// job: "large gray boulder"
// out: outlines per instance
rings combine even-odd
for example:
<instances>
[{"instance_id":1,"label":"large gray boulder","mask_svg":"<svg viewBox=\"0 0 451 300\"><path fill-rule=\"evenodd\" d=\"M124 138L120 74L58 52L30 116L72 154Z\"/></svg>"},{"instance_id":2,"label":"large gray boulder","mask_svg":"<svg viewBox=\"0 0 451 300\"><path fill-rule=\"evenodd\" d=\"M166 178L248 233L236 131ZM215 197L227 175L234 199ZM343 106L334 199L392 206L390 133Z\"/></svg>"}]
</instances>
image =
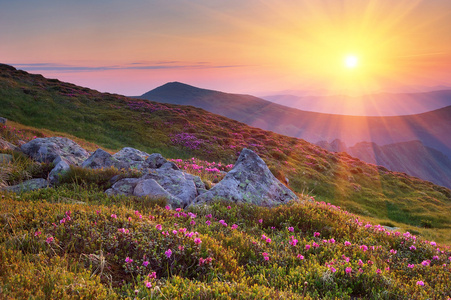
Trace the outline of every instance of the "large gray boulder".
<instances>
[{"instance_id":1,"label":"large gray boulder","mask_svg":"<svg viewBox=\"0 0 451 300\"><path fill-rule=\"evenodd\" d=\"M60 159L60 160L50 172L48 176L48 179L51 184L54 184L58 183L59 180L61 176L62 176L70 170L70 168L69 164L65 161Z\"/></svg>"},{"instance_id":2,"label":"large gray boulder","mask_svg":"<svg viewBox=\"0 0 451 300\"><path fill-rule=\"evenodd\" d=\"M223 199L235 202L251 203L261 206L272 206L287 202L294 199L298 199L295 194L278 180L274 176L270 171L264 161L255 153L251 150L247 149L243 149L233 169L217 184L208 191L202 194L196 198L193 204L199 204L209 202L215 199Z\"/></svg>"},{"instance_id":3,"label":"large gray boulder","mask_svg":"<svg viewBox=\"0 0 451 300\"><path fill-rule=\"evenodd\" d=\"M51 137L49 138L37 138L21 146L21 150L35 160L39 162L44 162L48 163L52 162L56 164L62 159L63 160L70 165L79 165L89 157L89 153L73 141L67 138L59 137Z\"/></svg>"},{"instance_id":4,"label":"large gray boulder","mask_svg":"<svg viewBox=\"0 0 451 300\"><path fill-rule=\"evenodd\" d=\"M168 199L168 203L173 207L184 207L190 204L199 194L198 190L205 190L205 186L199 177L171 168L169 164L165 163L159 169L147 170L150 172L140 178L126 178L118 181L105 193L112 195L146 196L153 197L165 197Z\"/></svg>"},{"instance_id":5,"label":"large gray boulder","mask_svg":"<svg viewBox=\"0 0 451 300\"><path fill-rule=\"evenodd\" d=\"M113 157L112 155L105 151L101 149L97 149L87 160L83 162L81 166L85 168L88 168L97 169L114 167L119 168L120 166L120 161Z\"/></svg>"},{"instance_id":6,"label":"large gray boulder","mask_svg":"<svg viewBox=\"0 0 451 300\"><path fill-rule=\"evenodd\" d=\"M16 193L39 189L48 187L50 185L49 184L46 179L38 178L37 179L33 179L25 181L17 185L11 186L6 187L5 190Z\"/></svg>"},{"instance_id":7,"label":"large gray boulder","mask_svg":"<svg viewBox=\"0 0 451 300\"><path fill-rule=\"evenodd\" d=\"M3 117L0 117L0 124L6 124L7 123L7 119Z\"/></svg>"},{"instance_id":8,"label":"large gray boulder","mask_svg":"<svg viewBox=\"0 0 451 300\"><path fill-rule=\"evenodd\" d=\"M130 169L143 169L145 164L146 159L151 155L147 153L130 147L125 147L115 154L112 157L118 161L119 161L119 168Z\"/></svg>"}]
</instances>

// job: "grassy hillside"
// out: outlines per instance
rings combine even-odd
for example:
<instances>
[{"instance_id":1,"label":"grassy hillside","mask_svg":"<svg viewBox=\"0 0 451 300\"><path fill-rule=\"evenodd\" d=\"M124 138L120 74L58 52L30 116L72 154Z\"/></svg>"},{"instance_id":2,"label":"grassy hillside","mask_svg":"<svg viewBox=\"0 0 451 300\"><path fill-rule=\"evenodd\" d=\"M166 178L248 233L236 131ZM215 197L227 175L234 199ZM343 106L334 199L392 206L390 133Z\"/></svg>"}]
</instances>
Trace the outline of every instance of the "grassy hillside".
<instances>
[{"instance_id":1,"label":"grassy hillside","mask_svg":"<svg viewBox=\"0 0 451 300\"><path fill-rule=\"evenodd\" d=\"M429 112L415 115L390 117L365 117L309 112L296 109L274 103L252 96L226 93L203 89L179 83L168 83L141 96L145 99L166 103L190 105L243 122L249 125L286 135L301 138L313 143L321 141L331 141L337 139L344 141L348 145L353 145L359 142L366 141L374 142L379 145L383 145L414 140L420 140L424 145L439 150L451 159L451 139L447 138L451 129L451 106L446 107ZM377 99L371 99L376 103Z\"/></svg>"},{"instance_id":2,"label":"grassy hillside","mask_svg":"<svg viewBox=\"0 0 451 300\"><path fill-rule=\"evenodd\" d=\"M103 93L20 71L5 65L0 65L0 115L28 126L63 132L113 150L128 146L149 152L159 152L168 158L187 159L192 157L226 165L234 163L241 149L247 147L257 152L266 162L274 174L283 181L289 180L288 186L298 193L314 195L318 201L329 202L372 220L391 226L412 227L416 233L421 232L429 238L439 241L450 241L450 228L451 194L450 190L409 176L366 163L342 153L334 154L302 140L288 137L255 128L193 107L165 104L133 99L122 96ZM426 227L433 227L433 230L421 231Z\"/></svg>"}]
</instances>

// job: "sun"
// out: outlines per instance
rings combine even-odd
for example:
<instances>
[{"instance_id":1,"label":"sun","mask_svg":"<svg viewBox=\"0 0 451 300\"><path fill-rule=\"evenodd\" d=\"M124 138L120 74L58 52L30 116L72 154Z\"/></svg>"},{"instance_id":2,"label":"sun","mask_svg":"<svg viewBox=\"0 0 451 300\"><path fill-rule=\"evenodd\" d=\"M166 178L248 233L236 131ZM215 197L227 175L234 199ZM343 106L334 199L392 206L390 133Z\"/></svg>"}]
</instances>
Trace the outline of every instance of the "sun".
<instances>
[{"instance_id":1,"label":"sun","mask_svg":"<svg viewBox=\"0 0 451 300\"><path fill-rule=\"evenodd\" d=\"M357 67L359 62L358 57L354 55L347 55L344 59L344 64L346 68L352 69Z\"/></svg>"}]
</instances>

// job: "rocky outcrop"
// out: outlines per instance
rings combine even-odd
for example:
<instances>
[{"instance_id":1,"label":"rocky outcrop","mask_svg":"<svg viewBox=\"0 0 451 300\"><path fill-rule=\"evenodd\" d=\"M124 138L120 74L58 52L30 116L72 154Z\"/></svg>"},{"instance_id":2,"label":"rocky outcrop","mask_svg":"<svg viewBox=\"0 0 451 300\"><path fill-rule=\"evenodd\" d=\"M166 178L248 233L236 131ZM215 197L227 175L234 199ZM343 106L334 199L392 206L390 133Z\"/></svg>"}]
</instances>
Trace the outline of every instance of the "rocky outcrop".
<instances>
[{"instance_id":1,"label":"rocky outcrop","mask_svg":"<svg viewBox=\"0 0 451 300\"><path fill-rule=\"evenodd\" d=\"M125 147L115 154L111 156L119 162L118 168L131 169L143 169L144 167L145 160L151 155L147 153L130 147Z\"/></svg>"},{"instance_id":2,"label":"rocky outcrop","mask_svg":"<svg viewBox=\"0 0 451 300\"><path fill-rule=\"evenodd\" d=\"M11 186L6 187L5 190L12 192L17 193L39 189L45 188L49 186L49 184L46 179L39 178L35 178L37 179L33 179L25 181L17 185Z\"/></svg>"},{"instance_id":3,"label":"rocky outcrop","mask_svg":"<svg viewBox=\"0 0 451 300\"><path fill-rule=\"evenodd\" d=\"M270 171L264 161L255 153L251 150L247 149L243 149L233 169L227 173L223 180L222 180L211 189L197 197L193 204L199 204L209 202L215 199L223 199L236 202L250 203L261 206L272 206L287 202L298 197L278 180L274 176Z\"/></svg>"},{"instance_id":4,"label":"rocky outcrop","mask_svg":"<svg viewBox=\"0 0 451 300\"><path fill-rule=\"evenodd\" d=\"M0 117L0 124L6 124L7 123L7 119L3 117Z\"/></svg>"},{"instance_id":5,"label":"rocky outcrop","mask_svg":"<svg viewBox=\"0 0 451 300\"><path fill-rule=\"evenodd\" d=\"M107 152L101 149L97 149L88 159L81 164L82 167L96 169L115 167L118 168L120 167L120 162L110 154Z\"/></svg>"},{"instance_id":6,"label":"rocky outcrop","mask_svg":"<svg viewBox=\"0 0 451 300\"><path fill-rule=\"evenodd\" d=\"M51 171L48 176L48 179L51 184L54 184L58 182L61 176L62 176L67 172L71 169L70 168L69 164L64 161L65 160L60 160Z\"/></svg>"},{"instance_id":7,"label":"rocky outcrop","mask_svg":"<svg viewBox=\"0 0 451 300\"><path fill-rule=\"evenodd\" d=\"M120 194L125 195L157 197L166 197L170 205L174 207L184 207L190 204L199 194L198 189L204 190L205 186L199 177L171 168L172 165L166 162L159 169L149 170L149 173L139 178L127 178L117 181L106 193L115 195Z\"/></svg>"},{"instance_id":8,"label":"rocky outcrop","mask_svg":"<svg viewBox=\"0 0 451 300\"><path fill-rule=\"evenodd\" d=\"M89 157L89 153L73 141L67 138L59 137L52 137L48 138L37 138L21 146L21 150L35 160L39 162L53 163L58 164L55 161L58 157L63 160L68 164L79 165Z\"/></svg>"}]
</instances>

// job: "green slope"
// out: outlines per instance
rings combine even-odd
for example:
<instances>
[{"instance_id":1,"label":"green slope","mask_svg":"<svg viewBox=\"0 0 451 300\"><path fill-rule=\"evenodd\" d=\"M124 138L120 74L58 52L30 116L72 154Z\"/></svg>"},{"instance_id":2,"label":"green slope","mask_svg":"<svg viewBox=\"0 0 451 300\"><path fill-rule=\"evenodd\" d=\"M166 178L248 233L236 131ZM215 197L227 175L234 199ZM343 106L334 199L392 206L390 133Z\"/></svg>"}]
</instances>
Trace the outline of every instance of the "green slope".
<instances>
[{"instance_id":1,"label":"green slope","mask_svg":"<svg viewBox=\"0 0 451 300\"><path fill-rule=\"evenodd\" d=\"M426 226L448 230L451 226L449 215L451 211L451 194L450 190L422 180L366 163L342 153L334 154L302 140L284 136L256 128L192 107L163 104L116 95L103 93L20 71L6 65L0 65L0 116L31 126L68 133L110 149L119 149L125 145L149 152L159 152L170 158L187 158L194 156L201 159L229 164L234 163L240 150L244 147L254 150L265 160L274 174L283 181L288 179L290 187L298 193L312 194L319 200L341 206L352 212L368 217L383 220L390 224L397 222L414 226Z\"/></svg>"}]
</instances>

